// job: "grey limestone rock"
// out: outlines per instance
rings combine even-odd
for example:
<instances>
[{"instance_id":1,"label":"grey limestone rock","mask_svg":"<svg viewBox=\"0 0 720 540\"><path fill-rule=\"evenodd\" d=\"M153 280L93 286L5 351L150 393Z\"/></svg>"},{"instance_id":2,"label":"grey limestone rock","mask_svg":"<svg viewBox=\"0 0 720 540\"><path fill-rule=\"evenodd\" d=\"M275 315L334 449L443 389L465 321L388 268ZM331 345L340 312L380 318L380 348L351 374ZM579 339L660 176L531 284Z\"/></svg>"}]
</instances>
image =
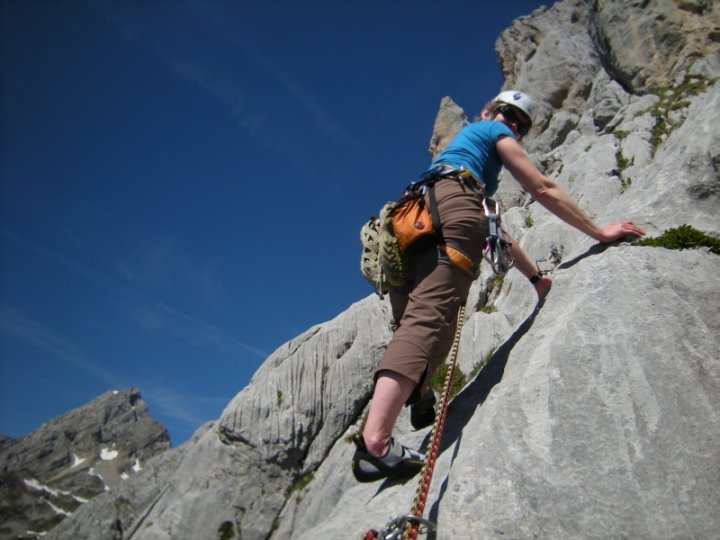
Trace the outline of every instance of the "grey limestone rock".
<instances>
[{"instance_id":1,"label":"grey limestone rock","mask_svg":"<svg viewBox=\"0 0 720 540\"><path fill-rule=\"evenodd\" d=\"M352 306L334 320L310 329L274 352L245 388L230 402L216 424L205 427L181 448L169 451L152 461L141 474L83 508L77 517L53 529L48 538L55 539L73 538L102 539L109 527L120 534L109 538L172 540L176 538L215 538L220 528L245 539L265 539L276 524L277 517L299 487L308 481L350 424L354 422L369 399L374 368L389 337L387 303L372 296Z\"/></svg>"},{"instance_id":2,"label":"grey limestone rock","mask_svg":"<svg viewBox=\"0 0 720 540\"><path fill-rule=\"evenodd\" d=\"M371 297L335 319L304 334L303 339L294 340L273 355L270 361L278 360L273 370L248 386L227 406L220 419L219 430L226 441L252 447L267 461L279 464L286 468L313 469L323 458L336 439L357 416L367 401L371 389L372 369L373 363L368 364L368 358L379 359L389 334L386 305Z\"/></svg>"},{"instance_id":3,"label":"grey limestone rock","mask_svg":"<svg viewBox=\"0 0 720 540\"><path fill-rule=\"evenodd\" d=\"M24 437L4 444L0 452L0 471L2 478L0 513L3 517L0 538L14 538L17 533L32 538L43 533L77 510L84 502L122 483L123 479L136 475L150 458L167 450L170 445L167 430L151 418L137 388L107 392L87 404L52 420Z\"/></svg>"},{"instance_id":4,"label":"grey limestone rock","mask_svg":"<svg viewBox=\"0 0 720 540\"><path fill-rule=\"evenodd\" d=\"M715 538L718 528L720 468L715 449L718 443L720 367L717 357L720 316L710 305L699 309L707 287L717 281L715 256L701 251L681 252L625 246L577 256L559 270L558 282L543 308L530 311L480 373L451 404L440 457L434 473L426 516L438 524L437 538L547 538ZM347 443L332 451L310 487L299 497L292 524L295 539L359 537L363 531L384 526L389 519L410 511L418 480L361 485L331 472L346 464L352 452ZM408 418L401 417L398 423L403 442L422 444L428 438L404 433ZM657 274L658 269L678 264L693 271L681 274Z\"/></svg>"},{"instance_id":5,"label":"grey limestone rock","mask_svg":"<svg viewBox=\"0 0 720 540\"><path fill-rule=\"evenodd\" d=\"M549 8L541 8L529 16L520 18L501 34L496 43L496 52L505 80L504 88L519 88L532 94L539 104L533 132L544 131L554 113L560 110L577 115L583 107L593 82L602 65L590 33L590 14L584 2L576 0L556 3Z\"/></svg>"},{"instance_id":6,"label":"grey limestone rock","mask_svg":"<svg viewBox=\"0 0 720 540\"><path fill-rule=\"evenodd\" d=\"M630 0L595 0L590 3L593 24L592 29L605 65L612 77L634 94L674 84L688 71L702 73L708 77L717 77L720 53L720 4L711 0L672 1L666 0L652 0L641 2Z\"/></svg>"},{"instance_id":7,"label":"grey limestone rock","mask_svg":"<svg viewBox=\"0 0 720 540\"><path fill-rule=\"evenodd\" d=\"M438 113L435 122L432 136L429 147L429 153L433 159L437 156L468 121L467 116L461 107L454 102L450 97L444 97L441 101Z\"/></svg>"}]
</instances>

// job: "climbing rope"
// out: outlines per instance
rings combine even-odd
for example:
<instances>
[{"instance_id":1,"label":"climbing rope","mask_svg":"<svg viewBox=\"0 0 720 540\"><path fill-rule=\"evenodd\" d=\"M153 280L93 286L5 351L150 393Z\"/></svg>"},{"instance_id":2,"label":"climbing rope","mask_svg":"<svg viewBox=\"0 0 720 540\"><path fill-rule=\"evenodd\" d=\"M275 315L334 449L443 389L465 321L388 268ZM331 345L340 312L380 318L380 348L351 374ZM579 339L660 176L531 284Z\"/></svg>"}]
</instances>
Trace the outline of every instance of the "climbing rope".
<instances>
[{"instance_id":1,"label":"climbing rope","mask_svg":"<svg viewBox=\"0 0 720 540\"><path fill-rule=\"evenodd\" d=\"M426 454L411 513L394 519L389 522L385 529L379 531L372 529L363 534L362 540L393 540L402 538L404 540L415 540L422 527L426 530L435 529L435 524L422 518L433 473L440 446L440 442L446 419L452 384L452 380L456 366L460 337L464 320L465 306L461 304L458 314L457 326L451 350L448 357L448 368L441 397ZM355 437L361 436L368 417L369 410L363 417Z\"/></svg>"},{"instance_id":2,"label":"climbing rope","mask_svg":"<svg viewBox=\"0 0 720 540\"><path fill-rule=\"evenodd\" d=\"M436 460L439 452L441 438L445 423L452 384L453 375L455 370L461 332L464 320L465 306L461 305L459 311L456 331L449 357L449 363L442 394L426 455L412 508L411 515L422 519ZM417 521L405 520L403 540L416 540L421 522Z\"/></svg>"}]
</instances>

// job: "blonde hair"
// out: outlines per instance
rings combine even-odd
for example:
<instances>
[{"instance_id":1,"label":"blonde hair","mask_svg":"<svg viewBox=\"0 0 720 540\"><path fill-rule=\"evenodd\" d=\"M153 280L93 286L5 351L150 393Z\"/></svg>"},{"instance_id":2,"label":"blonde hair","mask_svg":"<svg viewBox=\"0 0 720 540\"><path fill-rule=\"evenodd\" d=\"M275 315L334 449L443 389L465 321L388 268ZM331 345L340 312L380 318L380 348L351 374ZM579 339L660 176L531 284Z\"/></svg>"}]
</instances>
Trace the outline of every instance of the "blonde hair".
<instances>
[{"instance_id":1,"label":"blonde hair","mask_svg":"<svg viewBox=\"0 0 720 540\"><path fill-rule=\"evenodd\" d=\"M501 103L497 101L491 100L484 105L480 112L473 119L473 121L478 121L482 119L482 112L486 112L492 117Z\"/></svg>"}]
</instances>

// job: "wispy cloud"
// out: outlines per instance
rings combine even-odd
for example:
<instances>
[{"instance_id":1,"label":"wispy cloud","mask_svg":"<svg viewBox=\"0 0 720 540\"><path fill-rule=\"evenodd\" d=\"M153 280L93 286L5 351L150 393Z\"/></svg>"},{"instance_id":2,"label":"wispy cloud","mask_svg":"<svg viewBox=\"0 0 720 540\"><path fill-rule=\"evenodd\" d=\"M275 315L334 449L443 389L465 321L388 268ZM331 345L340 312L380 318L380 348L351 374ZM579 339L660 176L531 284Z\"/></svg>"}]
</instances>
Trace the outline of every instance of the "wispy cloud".
<instances>
[{"instance_id":1,"label":"wispy cloud","mask_svg":"<svg viewBox=\"0 0 720 540\"><path fill-rule=\"evenodd\" d=\"M27 241L19 236L4 228L2 228L2 235L5 239L10 241L55 262L60 264L87 279L92 279L91 273L87 267L70 258L63 255L47 246Z\"/></svg>"},{"instance_id":2,"label":"wispy cloud","mask_svg":"<svg viewBox=\"0 0 720 540\"><path fill-rule=\"evenodd\" d=\"M208 322L179 311L172 307L158 301L151 301L139 304L129 309L132 316L139 326L150 333L160 333L174 338L183 340L194 346L205 349L211 349L228 355L241 357L245 353L249 352L261 359L265 359L269 353L234 338L216 326Z\"/></svg>"},{"instance_id":3,"label":"wispy cloud","mask_svg":"<svg viewBox=\"0 0 720 540\"><path fill-rule=\"evenodd\" d=\"M152 380L143 382L143 393L150 408L150 412L153 417L163 417L177 425L172 427L174 432L181 432L194 431L203 423L216 419L220 414L224 406L230 401L231 397L225 396L199 396L194 392L187 391L165 380Z\"/></svg>"},{"instance_id":4,"label":"wispy cloud","mask_svg":"<svg viewBox=\"0 0 720 540\"><path fill-rule=\"evenodd\" d=\"M249 352L261 360L267 357L268 353L252 345L236 339L217 326L194 316L184 313L137 290L133 286L143 272L136 269L130 270L128 266L116 262L116 268L124 279L106 275L44 246L26 241L15 235L3 230L4 237L44 257L62 265L80 275L89 282L119 299L120 304L132 318L144 330L162 334L200 348L217 352L227 355L242 357ZM30 331L33 326L29 319L25 319L26 324L20 324L23 318L16 312L18 325L12 326L12 312L8 311L7 323L10 329L17 328L18 336L22 335L19 330L26 329L27 340L36 335L38 346L42 344L49 347L55 338L53 350L57 354L64 353L68 359L75 357L76 350L58 334L49 331L44 334L40 331L42 327L38 325L34 334ZM205 293L212 287L205 272L199 285ZM163 263L177 266L177 260L169 256ZM82 355L78 355L78 361L82 366ZM162 264L157 261L152 261L153 265ZM38 339L45 334L46 340Z\"/></svg>"},{"instance_id":5,"label":"wispy cloud","mask_svg":"<svg viewBox=\"0 0 720 540\"><path fill-rule=\"evenodd\" d=\"M144 393L152 400L153 405L157 405L158 411L152 411L153 414L161 415L195 428L210 419L200 414L196 399L190 394L178 392L165 386L148 385L147 389Z\"/></svg>"},{"instance_id":6,"label":"wispy cloud","mask_svg":"<svg viewBox=\"0 0 720 540\"><path fill-rule=\"evenodd\" d=\"M186 245L178 234L155 231L147 231L142 239L133 245L130 253L116 254L114 262L114 270L129 284L135 286L141 285L145 290L149 287L160 287L168 282L179 283L185 289L200 295L205 302L217 304L225 297L223 282L217 271L217 263L207 257L200 259L191 257L192 248Z\"/></svg>"},{"instance_id":7,"label":"wispy cloud","mask_svg":"<svg viewBox=\"0 0 720 540\"><path fill-rule=\"evenodd\" d=\"M365 148L359 141L355 140L336 118L323 106L318 98L304 86L289 77L286 71L259 50L255 48L249 48L245 51L258 67L278 81L288 97L306 111L313 120L315 124L327 137L341 142L350 143L360 148Z\"/></svg>"},{"instance_id":8,"label":"wispy cloud","mask_svg":"<svg viewBox=\"0 0 720 540\"><path fill-rule=\"evenodd\" d=\"M0 332L6 335L62 360L84 371L112 387L119 387L118 378L112 373L89 359L81 350L55 330L27 317L20 312L3 304L0 308Z\"/></svg>"},{"instance_id":9,"label":"wispy cloud","mask_svg":"<svg viewBox=\"0 0 720 540\"><path fill-rule=\"evenodd\" d=\"M288 72L255 45L250 45L243 41L243 34L235 25L233 17L228 17L227 10L219 11L217 6L203 2L192 3L192 12L208 24L213 34L222 36L227 46L233 51L242 52L243 56L252 62L258 71L268 75L277 82L288 98L293 102L299 105L301 109L307 112L314 122L327 137L356 144L361 144L357 141L353 141L349 133L335 117L322 105L322 101L310 90L289 76Z\"/></svg>"},{"instance_id":10,"label":"wispy cloud","mask_svg":"<svg viewBox=\"0 0 720 540\"><path fill-rule=\"evenodd\" d=\"M257 90L251 87L250 80L274 81L273 89L286 98L282 102L295 104L297 109L305 113L308 125L307 131L312 131L311 125L326 138L365 151L365 145L353 137L338 119L322 104L322 100L309 88L290 76L289 72L262 50L259 45L243 42L243 27L249 21L236 17L237 13L228 13L233 7L229 4L222 7L202 2L185 2L182 10L173 8L171 21L169 12L159 16L156 9L131 5L104 1L106 16L116 25L125 39L149 47L176 76L198 86L226 106L240 127L256 142L283 155L286 159L291 158L295 141L287 141L269 114L271 110L257 109L256 104L258 99ZM198 41L198 46L189 48L185 29L191 29L193 38ZM299 155L295 161L302 161Z\"/></svg>"}]
</instances>

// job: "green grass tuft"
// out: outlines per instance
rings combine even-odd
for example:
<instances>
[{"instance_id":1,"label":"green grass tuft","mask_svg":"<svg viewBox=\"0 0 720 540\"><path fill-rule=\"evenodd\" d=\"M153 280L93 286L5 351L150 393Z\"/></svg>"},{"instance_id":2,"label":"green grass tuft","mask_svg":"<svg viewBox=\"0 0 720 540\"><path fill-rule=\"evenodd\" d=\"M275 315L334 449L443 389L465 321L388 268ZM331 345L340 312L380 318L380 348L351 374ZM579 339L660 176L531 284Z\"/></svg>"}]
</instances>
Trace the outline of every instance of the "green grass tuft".
<instances>
[{"instance_id":1,"label":"green grass tuft","mask_svg":"<svg viewBox=\"0 0 720 540\"><path fill-rule=\"evenodd\" d=\"M230 540L235 536L232 522L226 521L222 523L218 529L218 536L219 540Z\"/></svg>"},{"instance_id":2,"label":"green grass tuft","mask_svg":"<svg viewBox=\"0 0 720 540\"><path fill-rule=\"evenodd\" d=\"M474 366L471 372L469 379L473 381L483 368L489 361L492 357L496 350L497 349L493 348L478 362Z\"/></svg>"},{"instance_id":3,"label":"green grass tuft","mask_svg":"<svg viewBox=\"0 0 720 540\"><path fill-rule=\"evenodd\" d=\"M688 74L678 86L674 87L661 88L657 90L656 95L660 98L658 102L650 111L655 118L655 124L652 130L651 141L654 152L664 139L676 126L670 118L670 113L688 106L690 102L687 98L691 96L696 96L705 91L719 79L708 79L701 75L692 75Z\"/></svg>"},{"instance_id":4,"label":"green grass tuft","mask_svg":"<svg viewBox=\"0 0 720 540\"><path fill-rule=\"evenodd\" d=\"M432 377L430 385L432 389L441 394L443 390L445 381L449 367L446 363L440 365ZM454 370L450 385L450 400L467 384L467 379L460 369L456 366Z\"/></svg>"},{"instance_id":5,"label":"green grass tuft","mask_svg":"<svg viewBox=\"0 0 720 540\"><path fill-rule=\"evenodd\" d=\"M720 239L714 238L686 224L679 227L665 230L661 236L652 238L647 238L636 241L633 245L640 246L662 247L673 250L694 249L704 247L708 247L712 253L720 254Z\"/></svg>"}]
</instances>

